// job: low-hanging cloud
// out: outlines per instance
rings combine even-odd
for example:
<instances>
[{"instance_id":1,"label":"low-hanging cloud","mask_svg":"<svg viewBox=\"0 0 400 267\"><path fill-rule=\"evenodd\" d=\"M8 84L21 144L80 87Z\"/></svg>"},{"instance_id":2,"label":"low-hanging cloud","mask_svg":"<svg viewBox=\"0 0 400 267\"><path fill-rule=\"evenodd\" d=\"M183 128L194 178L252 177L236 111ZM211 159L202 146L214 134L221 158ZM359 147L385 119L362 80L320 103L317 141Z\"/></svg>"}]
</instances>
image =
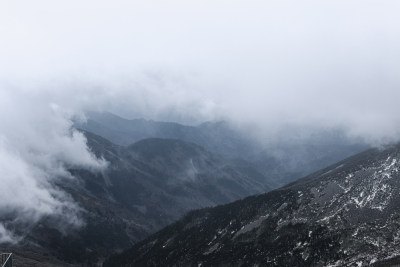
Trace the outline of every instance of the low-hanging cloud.
<instances>
[{"instance_id":1,"label":"low-hanging cloud","mask_svg":"<svg viewBox=\"0 0 400 267\"><path fill-rule=\"evenodd\" d=\"M397 13L400 3L394 0L383 3L369 0L343 1L185 1L181 0L163 1L61 1L40 0L36 1L4 1L0 3L0 167L2 186L0 210L18 210L21 218L25 214L38 218L44 214L62 213L63 208L76 209L66 195L51 185L53 177L68 175L65 166L79 166L96 169L104 167L105 163L92 155L86 146L84 136L72 129L71 118L82 115L85 110L110 111L129 118L139 117L194 123L210 120L225 119L253 130L260 139L268 139L293 125L299 128L344 128L350 136L362 138L372 143L397 142L400 136L400 113L397 108L400 95L400 19ZM11 239L12 233L6 233L7 225L0 225L0 241ZM14 190L16 197L10 198L11 189L18 185Z\"/></svg>"},{"instance_id":2,"label":"low-hanging cloud","mask_svg":"<svg viewBox=\"0 0 400 267\"><path fill-rule=\"evenodd\" d=\"M126 117L141 117L196 122L211 119L229 119L237 122L254 124L268 132L284 124L298 124L346 127L351 135L364 137L372 142L392 141L398 139L400 122L397 100L400 96L398 71L400 67L400 20L396 11L400 8L399 2L392 0L379 4L372 0L340 1L191 1L174 0L166 2L158 1L72 1L56 2L48 0L22 2L4 1L0 7L0 28L2 32L0 46L0 84L10 88L27 88L38 91L46 87L55 102L63 102L66 94L72 105L84 105L100 110L110 110Z\"/></svg>"},{"instance_id":3,"label":"low-hanging cloud","mask_svg":"<svg viewBox=\"0 0 400 267\"><path fill-rule=\"evenodd\" d=\"M16 91L0 90L0 119L1 123L0 132L0 177L1 181L0 192L0 213L2 220L0 224L0 243L18 241L18 237L9 231L17 225L32 225L44 216L55 216L63 218L66 223L76 227L84 223L78 216L79 208L69 196L54 185L60 178L73 179L65 168L72 167L78 167L99 170L105 168L107 164L104 160L96 158L89 150L84 135L72 129L71 113L63 111L60 107L53 103L48 103L26 92L22 94Z\"/></svg>"}]
</instances>

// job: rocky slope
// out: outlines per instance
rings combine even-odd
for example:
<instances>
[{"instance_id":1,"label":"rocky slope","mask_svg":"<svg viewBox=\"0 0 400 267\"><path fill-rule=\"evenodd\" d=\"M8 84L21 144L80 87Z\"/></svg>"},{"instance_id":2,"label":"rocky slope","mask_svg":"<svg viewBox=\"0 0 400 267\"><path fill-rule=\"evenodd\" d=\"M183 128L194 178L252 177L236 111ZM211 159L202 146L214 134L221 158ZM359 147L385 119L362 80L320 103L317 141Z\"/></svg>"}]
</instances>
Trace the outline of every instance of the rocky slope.
<instances>
[{"instance_id":1,"label":"rocky slope","mask_svg":"<svg viewBox=\"0 0 400 267\"><path fill-rule=\"evenodd\" d=\"M109 259L103 266L220 266L363 266L373 264L380 266L396 262L393 258L400 254L400 145L394 145L386 148L369 150L340 162L289 185L262 195L254 196L225 205L191 212L179 221L167 227L123 253Z\"/></svg>"}]
</instances>

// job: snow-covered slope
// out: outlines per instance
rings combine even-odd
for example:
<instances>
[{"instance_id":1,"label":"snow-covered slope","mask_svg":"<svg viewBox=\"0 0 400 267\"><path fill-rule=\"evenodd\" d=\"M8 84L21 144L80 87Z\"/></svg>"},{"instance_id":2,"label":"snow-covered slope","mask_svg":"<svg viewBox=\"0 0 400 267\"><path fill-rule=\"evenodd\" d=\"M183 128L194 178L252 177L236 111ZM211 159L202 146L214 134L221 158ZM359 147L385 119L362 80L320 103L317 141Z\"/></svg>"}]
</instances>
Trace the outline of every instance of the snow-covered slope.
<instances>
[{"instance_id":1,"label":"snow-covered slope","mask_svg":"<svg viewBox=\"0 0 400 267\"><path fill-rule=\"evenodd\" d=\"M192 212L182 219L125 252L109 259L104 266L157 266L161 264L165 266L362 266L377 263L386 259L394 258L400 254L400 144L384 148L369 150L311 175L280 189L262 195L250 197L230 204Z\"/></svg>"}]
</instances>

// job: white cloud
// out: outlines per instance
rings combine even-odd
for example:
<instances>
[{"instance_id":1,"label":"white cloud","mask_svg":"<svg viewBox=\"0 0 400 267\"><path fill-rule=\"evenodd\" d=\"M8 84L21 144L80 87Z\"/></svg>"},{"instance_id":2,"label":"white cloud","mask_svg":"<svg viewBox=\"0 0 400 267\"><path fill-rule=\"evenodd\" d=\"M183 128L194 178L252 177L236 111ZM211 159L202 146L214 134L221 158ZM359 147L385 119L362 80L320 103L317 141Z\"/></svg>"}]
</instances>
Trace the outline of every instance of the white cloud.
<instances>
[{"instance_id":1,"label":"white cloud","mask_svg":"<svg viewBox=\"0 0 400 267\"><path fill-rule=\"evenodd\" d=\"M95 0L79 1L24 0L18 1L1 1L0 6L0 134L2 138L0 154L8 166L1 164L2 180L12 186L12 181L19 181L23 186L21 192L30 192L9 206L23 207L23 202L34 199L40 203L34 211L38 214L53 212L63 205L58 196L49 190L51 178L64 173L64 165L77 165L92 168L102 167L103 163L93 157L87 149L83 136L71 130L70 118L87 109L108 110L127 117L142 117L195 123L211 119L227 119L242 124L257 124L259 134L266 135L288 124L324 127L345 126L351 135L364 137L372 142L399 140L400 116L397 103L400 96L400 31L399 2L392 0L381 2L366 0L340 1L180 1L115 1ZM18 166L19 172L12 172L14 165Z\"/></svg>"},{"instance_id":2,"label":"white cloud","mask_svg":"<svg viewBox=\"0 0 400 267\"><path fill-rule=\"evenodd\" d=\"M10 217L10 219L0 223L0 242L14 240L12 233L7 233L11 225L17 223L33 224L45 215L58 216L64 218L66 222L76 226L83 223L77 216L79 209L69 196L54 185L61 178L70 176L64 168L69 167L79 167L97 170L106 167L106 161L98 159L91 153L86 145L86 139L82 134L73 130L69 116L53 105L34 97L26 91L22 95L15 91L11 92L4 90L0 92L0 119L1 123L0 130L0 214L3 219Z\"/></svg>"},{"instance_id":3,"label":"white cloud","mask_svg":"<svg viewBox=\"0 0 400 267\"><path fill-rule=\"evenodd\" d=\"M309 123L348 126L355 135L363 135L370 140L391 139L398 134L400 119L396 101L400 95L398 71L400 67L400 20L397 11L400 6L399 1L322 1L155 1L40 1L3 1L0 5L0 58L0 82L3 86L41 90L47 86L56 102L68 95L70 105L84 105L100 109L110 109L123 115L164 119L171 117L188 121L218 118L226 118L241 122L250 122L269 128L281 122Z\"/></svg>"}]
</instances>

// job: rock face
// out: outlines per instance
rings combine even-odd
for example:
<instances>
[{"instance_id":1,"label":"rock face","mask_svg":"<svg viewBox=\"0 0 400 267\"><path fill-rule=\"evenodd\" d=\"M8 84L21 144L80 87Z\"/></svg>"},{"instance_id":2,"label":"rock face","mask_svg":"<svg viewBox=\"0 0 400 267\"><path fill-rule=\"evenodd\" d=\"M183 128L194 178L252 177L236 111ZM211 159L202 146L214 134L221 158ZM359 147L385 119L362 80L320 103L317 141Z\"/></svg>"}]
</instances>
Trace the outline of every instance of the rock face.
<instances>
[{"instance_id":1,"label":"rock face","mask_svg":"<svg viewBox=\"0 0 400 267\"><path fill-rule=\"evenodd\" d=\"M4 249L15 252L23 258L32 259L38 262L57 262L56 260L73 264L95 266L110 254L127 248L165 226L175 221L190 210L231 202L249 195L269 191L265 177L245 162L238 163L210 153L200 146L182 141L169 139L146 139L127 147L118 146L99 136L86 132L89 147L98 157L104 157L110 164L105 172L98 173L77 169L69 169L76 179L66 179L56 185L66 191L82 209L79 216L85 223L83 227L76 229L68 229L56 218L44 218L39 224L31 226L20 234L25 237L18 246Z\"/></svg>"},{"instance_id":2,"label":"rock face","mask_svg":"<svg viewBox=\"0 0 400 267\"><path fill-rule=\"evenodd\" d=\"M386 148L369 150L347 159L284 187L262 195L254 196L225 205L190 212L184 218L160 231L121 254L113 256L105 262L104 267L115 266L360 266L372 264L383 266L380 262L394 257L400 254L400 145L394 145Z\"/></svg>"}]
</instances>

